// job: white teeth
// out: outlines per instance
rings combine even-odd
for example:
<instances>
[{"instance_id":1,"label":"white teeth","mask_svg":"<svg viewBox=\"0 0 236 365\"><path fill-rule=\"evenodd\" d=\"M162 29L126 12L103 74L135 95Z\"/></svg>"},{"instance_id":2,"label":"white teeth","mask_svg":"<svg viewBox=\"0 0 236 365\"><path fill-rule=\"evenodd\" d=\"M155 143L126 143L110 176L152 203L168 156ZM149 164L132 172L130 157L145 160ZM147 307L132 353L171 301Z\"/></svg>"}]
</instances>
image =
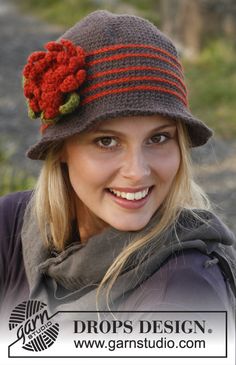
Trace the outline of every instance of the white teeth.
<instances>
[{"instance_id":1,"label":"white teeth","mask_svg":"<svg viewBox=\"0 0 236 365\"><path fill-rule=\"evenodd\" d=\"M118 191L113 189L109 189L112 193L119 197L121 197L125 199L133 201L134 200L139 200L143 198L148 195L149 189L148 187L147 189L137 192L133 193L127 192L129 193Z\"/></svg>"},{"instance_id":2,"label":"white teeth","mask_svg":"<svg viewBox=\"0 0 236 365\"><path fill-rule=\"evenodd\" d=\"M127 193L125 198L128 200L134 200L135 198L135 193Z\"/></svg>"},{"instance_id":3,"label":"white teeth","mask_svg":"<svg viewBox=\"0 0 236 365\"><path fill-rule=\"evenodd\" d=\"M139 193L135 193L135 200L138 200L142 198L143 196L142 197L142 192L137 192Z\"/></svg>"}]
</instances>

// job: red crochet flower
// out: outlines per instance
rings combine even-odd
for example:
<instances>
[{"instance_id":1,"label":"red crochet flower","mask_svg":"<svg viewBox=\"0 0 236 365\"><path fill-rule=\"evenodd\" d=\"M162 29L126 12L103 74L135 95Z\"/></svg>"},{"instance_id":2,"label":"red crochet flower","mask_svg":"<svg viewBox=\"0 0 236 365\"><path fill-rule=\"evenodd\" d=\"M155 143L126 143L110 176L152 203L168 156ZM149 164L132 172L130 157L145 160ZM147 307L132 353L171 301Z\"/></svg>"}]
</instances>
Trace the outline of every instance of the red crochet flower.
<instances>
[{"instance_id":1,"label":"red crochet flower","mask_svg":"<svg viewBox=\"0 0 236 365\"><path fill-rule=\"evenodd\" d=\"M33 52L28 59L28 62L24 68L23 72L24 78L24 94L28 101L29 114L31 118L36 118L41 117L42 121L47 124L57 122L61 116L72 112L78 107L80 99L79 95L77 91L84 81L86 76L86 72L83 68L85 65L85 51L80 47L74 45L70 40L62 40L59 42L50 42L45 45L46 51Z\"/></svg>"}]
</instances>

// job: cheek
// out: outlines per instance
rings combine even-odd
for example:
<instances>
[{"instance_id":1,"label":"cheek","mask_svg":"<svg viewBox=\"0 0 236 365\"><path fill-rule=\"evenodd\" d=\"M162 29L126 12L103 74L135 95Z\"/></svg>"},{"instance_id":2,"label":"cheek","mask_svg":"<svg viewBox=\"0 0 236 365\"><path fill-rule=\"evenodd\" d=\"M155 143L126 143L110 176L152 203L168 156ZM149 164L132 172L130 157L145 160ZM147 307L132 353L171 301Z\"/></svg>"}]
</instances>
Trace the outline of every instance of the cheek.
<instances>
[{"instance_id":1,"label":"cheek","mask_svg":"<svg viewBox=\"0 0 236 365\"><path fill-rule=\"evenodd\" d=\"M170 151L164 155L160 156L161 158L156 160L155 165L155 171L158 176L160 180L167 184L171 184L178 171L180 164L180 154L179 149L176 145L176 148L174 148Z\"/></svg>"},{"instance_id":2,"label":"cheek","mask_svg":"<svg viewBox=\"0 0 236 365\"><path fill-rule=\"evenodd\" d=\"M76 155L71 154L67 161L70 180L73 187L77 194L83 193L98 188L103 187L104 189L109 182L115 172L114 161L108 161L105 163L93 155L91 157L89 153L84 154L77 151Z\"/></svg>"}]
</instances>

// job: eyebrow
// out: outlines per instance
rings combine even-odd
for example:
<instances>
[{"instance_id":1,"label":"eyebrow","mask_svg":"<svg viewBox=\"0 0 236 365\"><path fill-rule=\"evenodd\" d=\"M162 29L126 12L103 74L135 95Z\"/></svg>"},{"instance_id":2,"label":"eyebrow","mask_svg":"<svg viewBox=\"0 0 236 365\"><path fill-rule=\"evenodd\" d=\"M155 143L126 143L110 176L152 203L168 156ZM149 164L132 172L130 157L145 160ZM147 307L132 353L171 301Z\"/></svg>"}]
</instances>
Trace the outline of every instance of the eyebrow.
<instances>
[{"instance_id":1,"label":"eyebrow","mask_svg":"<svg viewBox=\"0 0 236 365\"><path fill-rule=\"evenodd\" d=\"M103 129L98 127L98 128L91 131L91 132L96 133L106 133L111 134L115 133L121 135L125 134L121 132L116 130L108 129ZM164 124L149 131L149 133L154 133L162 130L166 128L176 128L176 124Z\"/></svg>"}]
</instances>

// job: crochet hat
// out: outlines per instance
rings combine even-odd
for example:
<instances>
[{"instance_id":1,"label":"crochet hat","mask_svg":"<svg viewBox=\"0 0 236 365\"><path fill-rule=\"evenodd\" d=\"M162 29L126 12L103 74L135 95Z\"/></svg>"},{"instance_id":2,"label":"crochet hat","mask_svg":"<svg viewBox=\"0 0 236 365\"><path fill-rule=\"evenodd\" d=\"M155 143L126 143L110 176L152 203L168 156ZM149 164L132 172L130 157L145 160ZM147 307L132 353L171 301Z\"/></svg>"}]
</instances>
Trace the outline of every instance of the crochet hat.
<instances>
[{"instance_id":1,"label":"crochet hat","mask_svg":"<svg viewBox=\"0 0 236 365\"><path fill-rule=\"evenodd\" d=\"M93 127L97 123L107 119L124 116L147 115L159 115L183 122L187 127L192 147L204 145L213 133L204 123L193 116L188 108L187 93L182 68L175 47L169 39L150 22L137 16L114 14L107 11L94 11L63 34L61 38L55 42L49 42L45 47L47 51L35 52L29 57L28 62L24 69L24 92L28 102L30 116L34 118L40 117L42 122L41 129L42 135L41 140L28 150L27 156L32 159L45 159L50 146L68 137Z\"/></svg>"}]
</instances>

